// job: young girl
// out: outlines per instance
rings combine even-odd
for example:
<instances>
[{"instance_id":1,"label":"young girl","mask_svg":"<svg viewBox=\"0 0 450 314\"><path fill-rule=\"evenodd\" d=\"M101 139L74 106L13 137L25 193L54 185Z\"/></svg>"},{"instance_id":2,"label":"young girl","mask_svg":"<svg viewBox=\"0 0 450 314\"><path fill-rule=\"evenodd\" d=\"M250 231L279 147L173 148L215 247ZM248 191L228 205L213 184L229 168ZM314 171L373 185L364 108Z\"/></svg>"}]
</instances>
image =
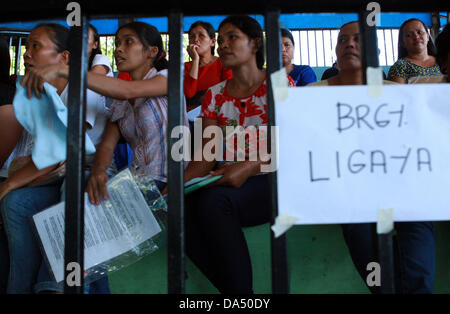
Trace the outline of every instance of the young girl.
<instances>
[{"instance_id":1,"label":"young girl","mask_svg":"<svg viewBox=\"0 0 450 314\"><path fill-rule=\"evenodd\" d=\"M112 161L113 151L121 135L125 138L133 151L133 162L137 167L136 171L140 174L153 178L161 189L165 186L167 179L167 96L157 96L167 93L167 62L163 48L161 35L155 27L141 22L134 22L121 27L116 34L116 49L115 54L118 71L129 73L132 81L117 80L126 85L140 85L142 90L137 87L132 95L126 95L122 101L116 100L111 107L112 114L106 130L105 136L97 152L93 171L87 187L87 191L91 202L99 204L101 193L103 198L107 198L106 188L107 176L104 168Z\"/></svg>"},{"instance_id":2,"label":"young girl","mask_svg":"<svg viewBox=\"0 0 450 314\"><path fill-rule=\"evenodd\" d=\"M208 88L232 77L232 72L224 67L220 59L214 55L215 43L216 43L214 27L209 23L201 21L197 21L190 26L189 33L189 43L187 51L192 61L185 63L184 80L184 91L187 102L187 110L190 111L200 106L202 98Z\"/></svg>"},{"instance_id":3,"label":"young girl","mask_svg":"<svg viewBox=\"0 0 450 314\"><path fill-rule=\"evenodd\" d=\"M186 197L186 249L189 257L222 293L252 293L252 271L250 258L242 227L258 225L269 222L271 217L270 187L267 174L261 173L261 161L226 162L224 166L214 171L215 161L192 161L185 172L185 181L210 174L224 176L209 188L199 190ZM263 69L264 62L263 35L261 27L256 20L247 16L230 16L219 25L218 51L222 64L233 71L233 77L210 88L205 95L202 105L203 129L212 126L221 127L224 132L226 126L260 127L267 124L266 73ZM208 140L203 141L204 148Z\"/></svg>"}]
</instances>

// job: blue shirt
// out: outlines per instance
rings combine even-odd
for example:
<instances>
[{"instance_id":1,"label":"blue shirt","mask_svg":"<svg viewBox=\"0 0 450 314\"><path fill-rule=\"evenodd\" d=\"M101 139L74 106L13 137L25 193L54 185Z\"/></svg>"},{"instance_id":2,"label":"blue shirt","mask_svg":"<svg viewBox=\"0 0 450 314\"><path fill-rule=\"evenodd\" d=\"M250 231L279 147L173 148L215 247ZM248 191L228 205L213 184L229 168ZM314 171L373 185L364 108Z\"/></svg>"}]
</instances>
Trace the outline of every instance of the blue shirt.
<instances>
[{"instance_id":1,"label":"blue shirt","mask_svg":"<svg viewBox=\"0 0 450 314\"><path fill-rule=\"evenodd\" d=\"M294 63L294 67L293 69L289 74L290 77L294 80L295 84L295 86L304 86L317 81L317 79L315 73L311 67L307 65L295 65Z\"/></svg>"},{"instance_id":2,"label":"blue shirt","mask_svg":"<svg viewBox=\"0 0 450 314\"><path fill-rule=\"evenodd\" d=\"M68 115L68 109L58 94L56 88L48 83L44 83L45 93L41 93L41 99L34 96L29 100L26 89L20 85L20 80L16 81L16 93L13 104L15 115L18 121L31 136L33 141L32 154L32 159L37 169L42 169L60 162L66 160L66 150L67 146L66 139L66 135ZM95 147L86 133L85 144L86 155L95 153Z\"/></svg>"}]
</instances>

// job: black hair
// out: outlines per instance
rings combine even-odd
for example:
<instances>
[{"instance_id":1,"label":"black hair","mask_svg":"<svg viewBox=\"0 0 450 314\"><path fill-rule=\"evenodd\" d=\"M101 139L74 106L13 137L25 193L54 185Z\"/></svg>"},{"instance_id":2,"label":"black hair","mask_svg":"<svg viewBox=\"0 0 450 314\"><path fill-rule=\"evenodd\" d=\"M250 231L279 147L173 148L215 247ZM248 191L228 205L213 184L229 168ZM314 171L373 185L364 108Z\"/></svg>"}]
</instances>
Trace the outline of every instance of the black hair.
<instances>
[{"instance_id":1,"label":"black hair","mask_svg":"<svg viewBox=\"0 0 450 314\"><path fill-rule=\"evenodd\" d=\"M424 22L420 20L415 18L413 18L406 20L401 26L399 31L398 44L398 59L404 58L408 56L408 52L404 46L403 45L403 40L404 28L409 22L416 21L420 22L429 36L429 40L427 46L427 51L428 55L432 56L436 56L436 48L434 44L431 36L429 35L427 27Z\"/></svg>"},{"instance_id":2,"label":"black hair","mask_svg":"<svg viewBox=\"0 0 450 314\"><path fill-rule=\"evenodd\" d=\"M158 52L154 59L153 64L157 71L160 71L168 68L168 62L166 58L166 54L163 48L163 44L161 35L157 28L152 25L142 22L137 21L126 24L122 26L117 30L116 35L121 29L128 28L134 31L143 45L145 50L151 46L155 46L158 48Z\"/></svg>"},{"instance_id":3,"label":"black hair","mask_svg":"<svg viewBox=\"0 0 450 314\"><path fill-rule=\"evenodd\" d=\"M49 37L54 44L57 52L60 53L66 50L69 51L69 29L59 24L53 23L42 23L38 25L32 30L34 30L43 27L44 27L50 30L49 35Z\"/></svg>"},{"instance_id":4,"label":"black hair","mask_svg":"<svg viewBox=\"0 0 450 314\"><path fill-rule=\"evenodd\" d=\"M255 39L260 39L259 47L256 53L257 68L262 69L265 62L264 52L263 37L263 32L261 27L259 23L254 19L248 16L244 15L233 15L235 16L230 16L226 18L221 22L219 26L219 30L226 24L231 24L238 28L249 37L250 40Z\"/></svg>"},{"instance_id":5,"label":"black hair","mask_svg":"<svg viewBox=\"0 0 450 314\"><path fill-rule=\"evenodd\" d=\"M450 24L446 24L446 25L440 34L437 36L436 41L436 45L437 51L436 60L438 64L441 69L441 73L448 74L448 68L450 64L447 64L447 68L443 68L443 64L446 60L447 62L448 55L450 52Z\"/></svg>"},{"instance_id":6,"label":"black hair","mask_svg":"<svg viewBox=\"0 0 450 314\"><path fill-rule=\"evenodd\" d=\"M90 28L93 32L93 34L94 40L93 38L94 43L97 42L97 48L94 48L91 52L90 57L89 55L88 69L91 69L92 65L94 59L97 54L102 54L100 43L100 37L97 30L93 25L89 24L89 30Z\"/></svg>"},{"instance_id":7,"label":"black hair","mask_svg":"<svg viewBox=\"0 0 450 314\"><path fill-rule=\"evenodd\" d=\"M214 38L215 38L215 30L213 26L210 23L202 21L197 21L191 25L189 29L188 34L190 34L190 33L195 27L200 26L205 29L211 39ZM214 57L215 46L215 45L211 47L211 53Z\"/></svg>"},{"instance_id":8,"label":"black hair","mask_svg":"<svg viewBox=\"0 0 450 314\"><path fill-rule=\"evenodd\" d=\"M0 82L8 82L10 75L10 68L11 62L9 48L9 44L6 39L5 37L1 36L0 39Z\"/></svg>"},{"instance_id":9,"label":"black hair","mask_svg":"<svg viewBox=\"0 0 450 314\"><path fill-rule=\"evenodd\" d=\"M292 33L287 29L283 28L279 29L281 30L281 36L287 38L289 38L291 41L293 46L295 46L295 45Z\"/></svg>"},{"instance_id":10,"label":"black hair","mask_svg":"<svg viewBox=\"0 0 450 314\"><path fill-rule=\"evenodd\" d=\"M350 24L354 23L358 23L359 26L359 22L357 21L351 21L349 22L348 22L344 24L340 27L340 30L344 27Z\"/></svg>"}]
</instances>

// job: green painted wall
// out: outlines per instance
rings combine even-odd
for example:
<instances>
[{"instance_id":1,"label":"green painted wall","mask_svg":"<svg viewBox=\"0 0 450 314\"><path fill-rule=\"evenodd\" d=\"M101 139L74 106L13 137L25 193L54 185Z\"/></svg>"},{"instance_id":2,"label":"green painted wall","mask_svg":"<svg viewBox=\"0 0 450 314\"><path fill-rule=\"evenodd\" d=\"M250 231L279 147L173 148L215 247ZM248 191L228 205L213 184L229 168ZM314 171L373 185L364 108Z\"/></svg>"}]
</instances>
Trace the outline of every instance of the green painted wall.
<instances>
[{"instance_id":1,"label":"green painted wall","mask_svg":"<svg viewBox=\"0 0 450 314\"><path fill-rule=\"evenodd\" d=\"M316 225L314 226L295 226L288 231L288 256L290 287L290 292L295 294L308 293L370 293L357 273L352 263L339 226L335 225ZM163 294L167 293L167 251L165 247L126 268L110 275L110 285L112 293L135 293ZM244 229L251 253L254 275L254 293L271 293L270 241L269 224ZM435 293L450 293L450 222L436 222L437 260L435 282ZM188 276L186 283L186 293L194 293L205 294L218 292L187 258L186 265Z\"/></svg>"}]
</instances>

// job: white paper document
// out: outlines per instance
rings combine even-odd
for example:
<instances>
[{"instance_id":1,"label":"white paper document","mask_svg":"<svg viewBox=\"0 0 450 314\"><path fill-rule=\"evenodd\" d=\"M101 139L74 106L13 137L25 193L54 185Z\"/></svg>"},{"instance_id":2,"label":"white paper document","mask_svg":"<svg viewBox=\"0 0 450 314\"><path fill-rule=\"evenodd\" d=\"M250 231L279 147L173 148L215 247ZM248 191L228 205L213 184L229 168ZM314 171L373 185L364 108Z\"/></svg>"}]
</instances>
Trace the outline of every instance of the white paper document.
<instances>
[{"instance_id":1,"label":"white paper document","mask_svg":"<svg viewBox=\"0 0 450 314\"><path fill-rule=\"evenodd\" d=\"M135 182L130 172L126 170L121 172L108 182L108 191L109 199L97 206L90 203L85 192L85 217L84 266L85 270L118 256L130 250L159 233L161 229L151 210L147 204L139 188ZM65 203L62 202L33 216L35 226L50 265L57 282L64 279L64 249Z\"/></svg>"},{"instance_id":2,"label":"white paper document","mask_svg":"<svg viewBox=\"0 0 450 314\"><path fill-rule=\"evenodd\" d=\"M288 89L288 97L283 101L276 103L276 124L279 128L279 153L278 186L279 213L298 218L296 224L319 224L377 222L379 208L393 208L394 221L419 221L450 220L450 100L450 84L421 84L417 85L383 85L381 97L368 97L368 86L299 87Z\"/></svg>"}]
</instances>

